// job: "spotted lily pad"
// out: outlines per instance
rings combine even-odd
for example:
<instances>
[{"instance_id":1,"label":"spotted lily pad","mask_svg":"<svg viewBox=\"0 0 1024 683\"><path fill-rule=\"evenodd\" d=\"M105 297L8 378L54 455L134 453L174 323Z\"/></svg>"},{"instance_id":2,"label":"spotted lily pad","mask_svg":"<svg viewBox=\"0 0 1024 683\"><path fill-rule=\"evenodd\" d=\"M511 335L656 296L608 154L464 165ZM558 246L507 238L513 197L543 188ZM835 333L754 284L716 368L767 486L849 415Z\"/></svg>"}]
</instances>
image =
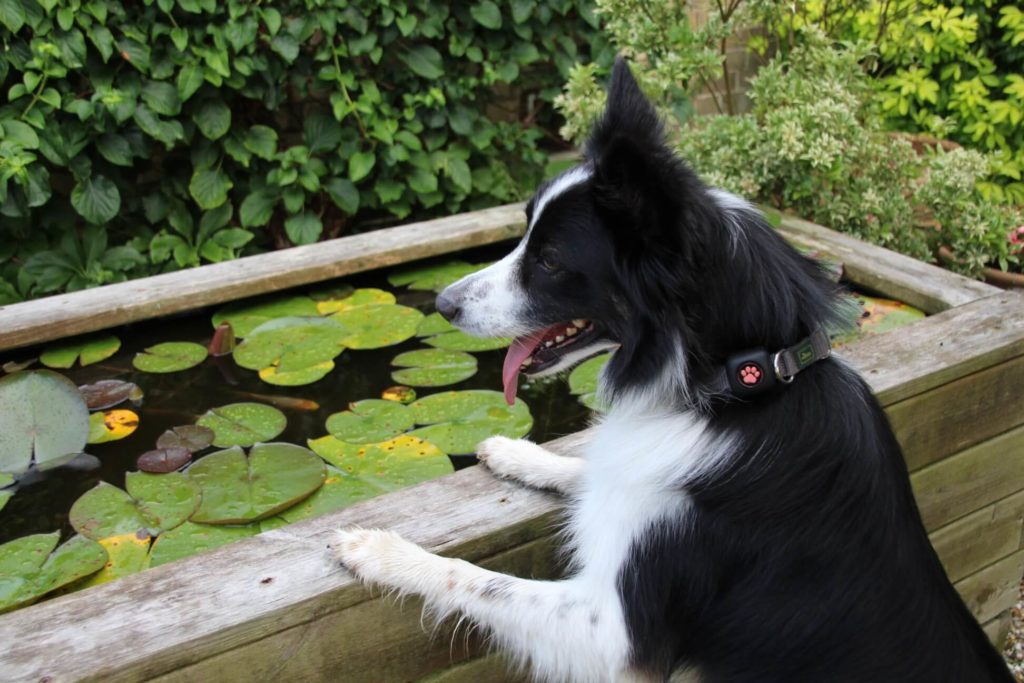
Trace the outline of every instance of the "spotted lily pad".
<instances>
[{"instance_id":1,"label":"spotted lily pad","mask_svg":"<svg viewBox=\"0 0 1024 683\"><path fill-rule=\"evenodd\" d=\"M379 487L344 472L332 466L326 466L326 476L323 486L306 499L280 513L279 518L288 523L314 518L333 511L339 510L366 499L371 498L382 493Z\"/></svg>"},{"instance_id":2,"label":"spotted lily pad","mask_svg":"<svg viewBox=\"0 0 1024 683\"><path fill-rule=\"evenodd\" d=\"M303 296L290 296L270 299L252 303L240 303L230 304L217 311L211 319L215 328L225 321L230 323L236 337L245 338L257 327L271 320L284 317L307 316L318 316L317 304L311 298Z\"/></svg>"},{"instance_id":3,"label":"spotted lily pad","mask_svg":"<svg viewBox=\"0 0 1024 683\"><path fill-rule=\"evenodd\" d=\"M528 407L521 399L517 399L514 405L508 407L501 392L483 390L448 391L419 399L408 406L412 412L416 425L426 425L413 430L409 434L429 441L450 454L467 454L475 452L477 444L488 437L498 435L514 438L524 437L532 427L532 419Z\"/></svg>"},{"instance_id":4,"label":"spotted lily pad","mask_svg":"<svg viewBox=\"0 0 1024 683\"><path fill-rule=\"evenodd\" d=\"M397 303L393 294L384 290L373 288L362 288L350 292L343 296L324 299L317 302L317 309L320 314L327 315L351 309L360 306L379 304L384 305Z\"/></svg>"},{"instance_id":5,"label":"spotted lily pad","mask_svg":"<svg viewBox=\"0 0 1024 683\"><path fill-rule=\"evenodd\" d=\"M101 539L97 541L107 553L107 561L100 571L90 576L84 581L74 586L75 589L83 589L104 583L145 570L150 565L150 557L149 553L152 539L148 533L141 531L136 533L128 533Z\"/></svg>"},{"instance_id":6,"label":"spotted lily pad","mask_svg":"<svg viewBox=\"0 0 1024 683\"><path fill-rule=\"evenodd\" d=\"M163 474L150 474L142 472L131 472L126 475L126 491L103 481L81 496L72 506L69 518L71 525L82 535L95 540L126 534L145 533L155 535L178 526L191 516L199 504L199 489L191 479L179 473Z\"/></svg>"},{"instance_id":7,"label":"spotted lily pad","mask_svg":"<svg viewBox=\"0 0 1024 683\"><path fill-rule=\"evenodd\" d=\"M254 446L247 455L239 446L213 453L195 462L188 470L188 476L198 483L202 490L202 501L190 521L211 524L237 524L255 521L277 514L310 495L323 484L325 477L324 463L307 449L293 444L281 443L262 443Z\"/></svg>"},{"instance_id":8,"label":"spotted lily pad","mask_svg":"<svg viewBox=\"0 0 1024 683\"><path fill-rule=\"evenodd\" d=\"M477 359L466 352L435 349L414 350L400 354L393 359L391 364L402 369L392 372L392 379L397 382L418 387L435 387L457 383L474 375L477 371Z\"/></svg>"},{"instance_id":9,"label":"spotted lily pad","mask_svg":"<svg viewBox=\"0 0 1024 683\"><path fill-rule=\"evenodd\" d=\"M92 384L80 386L78 388L84 399L89 410L106 410L126 401L138 404L143 400L143 393L136 383L110 379L98 381Z\"/></svg>"},{"instance_id":10,"label":"spotted lily pad","mask_svg":"<svg viewBox=\"0 0 1024 683\"><path fill-rule=\"evenodd\" d=\"M134 433L139 423L139 416L131 410L115 409L90 414L90 431L88 439L88 444L99 444L122 439Z\"/></svg>"},{"instance_id":11,"label":"spotted lily pad","mask_svg":"<svg viewBox=\"0 0 1024 683\"><path fill-rule=\"evenodd\" d=\"M432 443L409 435L403 435L390 440L368 444L352 444L330 436L309 440L309 447L347 476L338 485L354 491L354 496L363 496L374 489L379 493L391 491L453 472L451 461L444 452Z\"/></svg>"},{"instance_id":12,"label":"spotted lily pad","mask_svg":"<svg viewBox=\"0 0 1024 683\"><path fill-rule=\"evenodd\" d=\"M443 263L401 270L388 275L388 282L393 286L409 285L409 289L440 292L446 287L464 277L485 267L490 264L471 264L458 260L454 260Z\"/></svg>"},{"instance_id":13,"label":"spotted lily pad","mask_svg":"<svg viewBox=\"0 0 1024 683\"><path fill-rule=\"evenodd\" d=\"M215 434L212 429L198 425L181 425L165 431L156 441L157 448L181 447L193 453L202 450L212 445Z\"/></svg>"},{"instance_id":14,"label":"spotted lily pad","mask_svg":"<svg viewBox=\"0 0 1024 683\"><path fill-rule=\"evenodd\" d=\"M50 592L100 570L107 561L107 553L100 544L81 536L73 537L58 548L59 532L31 535L0 545L0 613L30 603Z\"/></svg>"},{"instance_id":15,"label":"spotted lily pad","mask_svg":"<svg viewBox=\"0 0 1024 683\"><path fill-rule=\"evenodd\" d=\"M98 362L113 355L121 346L120 340L112 335L102 335L75 339L49 347L40 355L40 362L48 367L64 369L71 368L77 359L83 367Z\"/></svg>"},{"instance_id":16,"label":"spotted lily pad","mask_svg":"<svg viewBox=\"0 0 1024 683\"><path fill-rule=\"evenodd\" d=\"M413 415L406 406L392 401L376 399L368 399L351 404L348 411L336 413L328 417L326 424L328 432L338 439L352 443L367 443L383 441L403 433L413 426Z\"/></svg>"},{"instance_id":17,"label":"spotted lily pad","mask_svg":"<svg viewBox=\"0 0 1024 683\"><path fill-rule=\"evenodd\" d=\"M866 336L878 335L917 321L925 317L925 312L901 302L857 294L856 299L863 309L861 316L856 322L856 329L832 336L832 341L834 346L846 344Z\"/></svg>"},{"instance_id":18,"label":"spotted lily pad","mask_svg":"<svg viewBox=\"0 0 1024 683\"><path fill-rule=\"evenodd\" d=\"M160 535L153 543L150 553L150 566L154 567L222 546L257 534L260 530L257 524L234 526L218 526L186 522L176 528Z\"/></svg>"},{"instance_id":19,"label":"spotted lily pad","mask_svg":"<svg viewBox=\"0 0 1024 683\"><path fill-rule=\"evenodd\" d=\"M221 448L233 446L249 446L258 442L274 439L284 431L288 420L281 411L273 407L257 403L241 402L210 409L198 419L197 424L214 430L214 445Z\"/></svg>"},{"instance_id":20,"label":"spotted lily pad","mask_svg":"<svg viewBox=\"0 0 1024 683\"><path fill-rule=\"evenodd\" d=\"M592 357L579 365L570 373L568 380L570 390L582 404L593 410L602 412L603 408L596 396L599 374L611 357L610 352Z\"/></svg>"},{"instance_id":21,"label":"spotted lily pad","mask_svg":"<svg viewBox=\"0 0 1024 683\"><path fill-rule=\"evenodd\" d=\"M208 352L206 348L193 342L166 342L148 348L136 355L133 360L133 366L140 371L151 373L168 373L181 371L197 366L207 358Z\"/></svg>"},{"instance_id":22,"label":"spotted lily pad","mask_svg":"<svg viewBox=\"0 0 1024 683\"><path fill-rule=\"evenodd\" d=\"M416 336L421 337L432 336L448 332L452 332L456 330L439 312L434 312L425 316L421 321L417 329Z\"/></svg>"},{"instance_id":23,"label":"spotted lily pad","mask_svg":"<svg viewBox=\"0 0 1024 683\"><path fill-rule=\"evenodd\" d=\"M47 370L13 373L0 378L0 471L16 474L26 471L33 463L42 468L60 463L70 455L82 451L89 434L89 414L84 400L75 385L60 374Z\"/></svg>"},{"instance_id":24,"label":"spotted lily pad","mask_svg":"<svg viewBox=\"0 0 1024 683\"><path fill-rule=\"evenodd\" d=\"M234 352L235 361L242 367L261 371L260 377L269 383L290 386L310 383L321 378L334 368L333 360L346 348L343 340L351 333L347 328L331 319L286 317L269 322L255 329Z\"/></svg>"},{"instance_id":25,"label":"spotted lily pad","mask_svg":"<svg viewBox=\"0 0 1024 683\"><path fill-rule=\"evenodd\" d=\"M397 344L414 336L420 322L424 317L422 313L416 309L395 304L369 304L346 309L332 315L330 319L342 324L348 330L348 334L341 340L343 344L354 349L369 349L380 348Z\"/></svg>"},{"instance_id":26,"label":"spotted lily pad","mask_svg":"<svg viewBox=\"0 0 1024 683\"><path fill-rule=\"evenodd\" d=\"M458 330L432 336L424 340L426 344L436 348L455 351L478 352L499 349L508 347L513 342L511 338L488 337L484 338L472 336Z\"/></svg>"}]
</instances>

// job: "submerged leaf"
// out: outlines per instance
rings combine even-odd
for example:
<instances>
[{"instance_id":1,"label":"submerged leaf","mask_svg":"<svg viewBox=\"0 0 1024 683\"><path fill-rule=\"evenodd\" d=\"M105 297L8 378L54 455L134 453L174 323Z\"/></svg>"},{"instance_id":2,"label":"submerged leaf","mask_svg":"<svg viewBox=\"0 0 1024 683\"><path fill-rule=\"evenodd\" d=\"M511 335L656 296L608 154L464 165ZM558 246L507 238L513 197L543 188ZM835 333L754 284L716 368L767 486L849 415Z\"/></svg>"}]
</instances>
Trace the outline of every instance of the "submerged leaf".
<instances>
[{"instance_id":1,"label":"submerged leaf","mask_svg":"<svg viewBox=\"0 0 1024 683\"><path fill-rule=\"evenodd\" d=\"M403 368L392 372L392 379L397 382L419 387L433 387L453 384L464 380L477 373L477 359L466 352L435 349L414 350L400 354L392 360L392 366Z\"/></svg>"},{"instance_id":2,"label":"submerged leaf","mask_svg":"<svg viewBox=\"0 0 1024 683\"><path fill-rule=\"evenodd\" d=\"M273 407L257 403L241 402L210 409L198 419L197 424L212 429L215 435L213 445L223 448L233 446L249 446L258 442L268 441L275 438L283 432L288 420L281 411Z\"/></svg>"},{"instance_id":3,"label":"submerged leaf","mask_svg":"<svg viewBox=\"0 0 1024 683\"><path fill-rule=\"evenodd\" d=\"M192 460L192 451L179 446L167 446L154 449L141 454L137 459L136 464L139 469L144 472L158 474L170 473L179 469Z\"/></svg>"},{"instance_id":4,"label":"submerged leaf","mask_svg":"<svg viewBox=\"0 0 1024 683\"><path fill-rule=\"evenodd\" d=\"M27 470L34 461L38 466L55 465L70 455L80 452L85 445L90 429L89 414L84 400L75 385L60 374L47 370L14 373L0 378L0 471L16 474Z\"/></svg>"},{"instance_id":5,"label":"submerged leaf","mask_svg":"<svg viewBox=\"0 0 1024 683\"><path fill-rule=\"evenodd\" d=\"M181 371L197 366L207 358L207 348L192 342L166 342L148 348L136 355L133 360L133 366L140 371L152 373L168 373Z\"/></svg>"},{"instance_id":6,"label":"submerged leaf","mask_svg":"<svg viewBox=\"0 0 1024 683\"><path fill-rule=\"evenodd\" d=\"M49 347L40 355L40 360L46 367L65 369L70 368L77 359L83 367L103 360L113 355L121 347L121 342L116 336L106 335L80 338Z\"/></svg>"},{"instance_id":7,"label":"submerged leaf","mask_svg":"<svg viewBox=\"0 0 1024 683\"><path fill-rule=\"evenodd\" d=\"M216 312L212 319L214 328L225 322L230 322L235 336L245 338L257 327L276 318L300 316L318 316L316 303L310 298L302 295L276 298L255 302L229 304Z\"/></svg>"},{"instance_id":8,"label":"submerged leaf","mask_svg":"<svg viewBox=\"0 0 1024 683\"><path fill-rule=\"evenodd\" d=\"M100 570L107 561L107 553L100 544L81 536L75 536L55 550L60 533L30 535L0 545L0 612L4 612L19 606L33 602L44 595L70 583Z\"/></svg>"},{"instance_id":9,"label":"submerged leaf","mask_svg":"<svg viewBox=\"0 0 1024 683\"><path fill-rule=\"evenodd\" d=\"M191 452L196 452L211 446L215 435L212 429L199 425L181 425L166 431L157 439L156 444L157 448L165 449L174 447L183 448Z\"/></svg>"},{"instance_id":10,"label":"submerged leaf","mask_svg":"<svg viewBox=\"0 0 1024 683\"><path fill-rule=\"evenodd\" d=\"M78 388L90 410L105 410L128 400L136 404L141 403L144 394L137 384L120 380L109 379L98 381L88 385L79 386Z\"/></svg>"}]
</instances>

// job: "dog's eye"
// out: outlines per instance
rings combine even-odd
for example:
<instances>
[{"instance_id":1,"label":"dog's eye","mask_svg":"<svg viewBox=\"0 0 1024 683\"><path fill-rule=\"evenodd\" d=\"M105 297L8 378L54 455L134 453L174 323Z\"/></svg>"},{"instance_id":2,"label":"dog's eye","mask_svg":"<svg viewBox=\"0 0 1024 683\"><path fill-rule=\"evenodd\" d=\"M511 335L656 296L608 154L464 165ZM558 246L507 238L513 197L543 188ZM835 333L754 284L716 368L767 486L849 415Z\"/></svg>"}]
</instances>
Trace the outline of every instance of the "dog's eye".
<instances>
[{"instance_id":1,"label":"dog's eye","mask_svg":"<svg viewBox=\"0 0 1024 683\"><path fill-rule=\"evenodd\" d=\"M540 252L539 257L539 261L542 267L549 272L553 272L559 270L561 266L557 259L557 255L553 250L545 249Z\"/></svg>"}]
</instances>

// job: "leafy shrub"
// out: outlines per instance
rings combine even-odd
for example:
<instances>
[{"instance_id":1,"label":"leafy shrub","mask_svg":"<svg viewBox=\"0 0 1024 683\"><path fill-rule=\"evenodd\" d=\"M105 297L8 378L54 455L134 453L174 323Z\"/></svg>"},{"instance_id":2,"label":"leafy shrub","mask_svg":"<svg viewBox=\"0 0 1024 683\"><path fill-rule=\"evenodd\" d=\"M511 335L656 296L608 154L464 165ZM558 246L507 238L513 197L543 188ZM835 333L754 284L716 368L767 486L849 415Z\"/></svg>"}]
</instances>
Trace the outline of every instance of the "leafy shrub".
<instances>
[{"instance_id":1,"label":"leafy shrub","mask_svg":"<svg viewBox=\"0 0 1024 683\"><path fill-rule=\"evenodd\" d=\"M602 46L587 0L515 0L500 8L492 0L451 4L418 0L289 0L272 4L205 0L1 0L0 5L0 83L8 101L0 109L0 302L232 258L245 251L305 243L398 219L469 209L519 198L539 177L544 159L537 146L544 130L530 123L556 124L548 104L575 60L595 58Z\"/></svg>"}]
</instances>

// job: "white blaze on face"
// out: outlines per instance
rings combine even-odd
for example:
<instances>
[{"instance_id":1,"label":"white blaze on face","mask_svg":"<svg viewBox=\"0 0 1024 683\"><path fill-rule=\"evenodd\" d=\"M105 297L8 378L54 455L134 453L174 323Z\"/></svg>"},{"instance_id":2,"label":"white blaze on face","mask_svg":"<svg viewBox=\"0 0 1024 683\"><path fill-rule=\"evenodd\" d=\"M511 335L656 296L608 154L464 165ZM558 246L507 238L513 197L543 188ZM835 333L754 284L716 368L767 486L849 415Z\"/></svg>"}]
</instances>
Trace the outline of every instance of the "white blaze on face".
<instances>
[{"instance_id":1,"label":"white blaze on face","mask_svg":"<svg viewBox=\"0 0 1024 683\"><path fill-rule=\"evenodd\" d=\"M442 295L457 305L461 312L454 322L456 326L468 333L486 337L515 337L534 331L539 325L526 317L526 306L528 294L521 286L517 277L530 235L547 205L553 200L573 187L586 181L592 175L589 166L584 165L573 168L555 179L536 199L533 214L525 235L515 249L501 260L482 270L467 276L446 288Z\"/></svg>"}]
</instances>

